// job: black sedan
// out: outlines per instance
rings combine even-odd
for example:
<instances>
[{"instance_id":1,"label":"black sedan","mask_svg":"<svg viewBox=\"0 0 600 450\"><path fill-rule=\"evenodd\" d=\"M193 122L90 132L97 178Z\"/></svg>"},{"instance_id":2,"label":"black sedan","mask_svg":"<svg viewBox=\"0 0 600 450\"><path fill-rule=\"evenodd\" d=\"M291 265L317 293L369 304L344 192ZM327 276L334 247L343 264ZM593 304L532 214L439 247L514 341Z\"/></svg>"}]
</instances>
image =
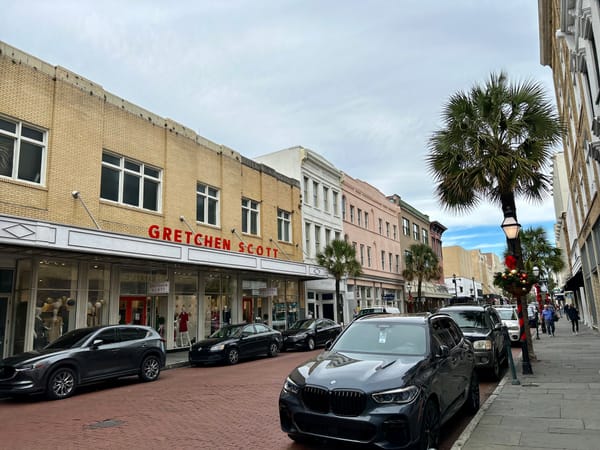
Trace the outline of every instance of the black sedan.
<instances>
[{"instance_id":1,"label":"black sedan","mask_svg":"<svg viewBox=\"0 0 600 450\"><path fill-rule=\"evenodd\" d=\"M279 353L282 343L282 334L262 323L248 324L243 322L242 324L228 325L221 328L205 339L193 344L189 352L189 361L192 366L200 364L223 362L230 364L235 364L241 359L262 355L275 356Z\"/></svg>"},{"instance_id":2,"label":"black sedan","mask_svg":"<svg viewBox=\"0 0 600 450\"><path fill-rule=\"evenodd\" d=\"M157 379L166 361L164 341L156 331L149 327L134 325L115 325L75 329L63 335L39 351L26 352L0 360L0 394L11 396L44 393L51 399L63 399L73 394L79 385L131 375L138 375L142 381L153 381Z\"/></svg>"},{"instance_id":3,"label":"black sedan","mask_svg":"<svg viewBox=\"0 0 600 450\"><path fill-rule=\"evenodd\" d=\"M282 332L284 340L283 345L283 349L299 349L314 350L315 347L325 345L328 341L332 341L342 332L342 326L332 320L323 318L324 319L305 319L297 321L288 329Z\"/></svg>"},{"instance_id":4,"label":"black sedan","mask_svg":"<svg viewBox=\"0 0 600 450\"><path fill-rule=\"evenodd\" d=\"M344 330L330 349L294 369L286 379L279 398L280 427L293 441L306 442L318 440L340 441L384 448L415 448L422 449L437 448L441 425L462 408L470 415L478 410L480 398L473 348L452 319L446 315L435 314L428 316L370 315L355 320Z\"/></svg>"}]
</instances>

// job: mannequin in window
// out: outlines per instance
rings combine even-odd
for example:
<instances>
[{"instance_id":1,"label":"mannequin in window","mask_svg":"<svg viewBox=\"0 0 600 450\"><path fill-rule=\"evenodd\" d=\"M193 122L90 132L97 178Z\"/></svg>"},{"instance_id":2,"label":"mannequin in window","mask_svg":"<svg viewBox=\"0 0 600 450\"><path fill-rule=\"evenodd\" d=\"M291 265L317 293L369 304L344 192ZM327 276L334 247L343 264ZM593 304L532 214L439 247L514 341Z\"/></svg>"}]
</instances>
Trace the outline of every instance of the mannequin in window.
<instances>
[{"instance_id":1,"label":"mannequin in window","mask_svg":"<svg viewBox=\"0 0 600 450\"><path fill-rule=\"evenodd\" d=\"M184 306L182 306L182 310L178 317L179 335L181 347L186 346L190 347L190 341L189 337L188 326L189 316Z\"/></svg>"},{"instance_id":2,"label":"mannequin in window","mask_svg":"<svg viewBox=\"0 0 600 450\"><path fill-rule=\"evenodd\" d=\"M34 328L34 350L41 350L44 346L48 344L48 331L41 316L42 311L42 307L37 307L36 312Z\"/></svg>"}]
</instances>

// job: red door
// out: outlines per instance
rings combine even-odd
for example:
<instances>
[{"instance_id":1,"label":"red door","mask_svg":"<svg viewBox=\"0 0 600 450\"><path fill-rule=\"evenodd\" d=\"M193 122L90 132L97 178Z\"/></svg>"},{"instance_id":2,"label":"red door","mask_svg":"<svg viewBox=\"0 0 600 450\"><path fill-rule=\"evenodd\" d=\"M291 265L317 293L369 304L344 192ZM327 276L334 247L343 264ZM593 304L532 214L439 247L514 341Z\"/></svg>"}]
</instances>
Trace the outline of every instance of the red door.
<instances>
[{"instance_id":1,"label":"red door","mask_svg":"<svg viewBox=\"0 0 600 450\"><path fill-rule=\"evenodd\" d=\"M253 323L254 321L253 317L252 298L250 297L244 297L243 300L243 320L247 323Z\"/></svg>"},{"instance_id":2,"label":"red door","mask_svg":"<svg viewBox=\"0 0 600 450\"><path fill-rule=\"evenodd\" d=\"M134 324L147 325L146 308L147 301L145 296L143 297L121 296L119 303L119 310L120 318L119 323L124 324Z\"/></svg>"}]
</instances>

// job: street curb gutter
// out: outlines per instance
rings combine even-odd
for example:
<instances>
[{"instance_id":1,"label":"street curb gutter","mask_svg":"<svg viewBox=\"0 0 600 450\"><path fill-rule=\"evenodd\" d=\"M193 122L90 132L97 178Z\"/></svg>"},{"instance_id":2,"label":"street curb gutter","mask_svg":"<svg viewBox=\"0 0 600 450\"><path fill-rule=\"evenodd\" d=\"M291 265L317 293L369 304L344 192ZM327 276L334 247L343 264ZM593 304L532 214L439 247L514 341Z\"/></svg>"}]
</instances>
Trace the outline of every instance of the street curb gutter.
<instances>
[{"instance_id":1,"label":"street curb gutter","mask_svg":"<svg viewBox=\"0 0 600 450\"><path fill-rule=\"evenodd\" d=\"M459 450L463 447L466 442L470 437L473 431L479 423L481 419L485 413L498 396L508 379L508 374L506 374L493 392L488 398L485 403L481 406L479 410L469 423L455 442L451 448L451 450Z\"/></svg>"}]
</instances>

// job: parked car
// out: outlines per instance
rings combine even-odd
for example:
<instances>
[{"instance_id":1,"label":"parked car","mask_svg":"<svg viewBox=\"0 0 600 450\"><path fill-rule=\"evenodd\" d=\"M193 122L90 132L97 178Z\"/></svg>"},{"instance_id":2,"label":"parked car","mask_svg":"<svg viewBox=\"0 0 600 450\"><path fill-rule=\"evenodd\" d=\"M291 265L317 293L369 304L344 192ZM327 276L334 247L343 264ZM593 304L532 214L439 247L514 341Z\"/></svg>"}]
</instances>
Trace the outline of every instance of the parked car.
<instances>
[{"instance_id":1,"label":"parked car","mask_svg":"<svg viewBox=\"0 0 600 450\"><path fill-rule=\"evenodd\" d=\"M47 345L41 351L33 351L14 355L0 361L0 394L11 396L44 393L51 399L62 399L71 396L79 385L137 374L142 381L155 381L159 376L161 369L165 366L166 356L164 341L154 329L139 325L112 325L76 329L66 333Z\"/></svg>"},{"instance_id":2,"label":"parked car","mask_svg":"<svg viewBox=\"0 0 600 450\"><path fill-rule=\"evenodd\" d=\"M437 448L441 425L464 408L470 415L478 410L480 402L479 385L472 346L452 319L444 314L414 316L406 315L369 315L355 320L346 327L330 348L294 369L286 379L279 397L280 428L294 441L305 442L323 439L386 448Z\"/></svg>"},{"instance_id":3,"label":"parked car","mask_svg":"<svg viewBox=\"0 0 600 450\"><path fill-rule=\"evenodd\" d=\"M448 314L453 318L467 338L473 343L476 359L476 365L478 369L488 372L495 380L499 380L501 376L501 367L508 366L508 359L506 343L506 334L500 316L494 307L487 305L477 305L469 304L455 305L440 308L438 312Z\"/></svg>"},{"instance_id":4,"label":"parked car","mask_svg":"<svg viewBox=\"0 0 600 450\"><path fill-rule=\"evenodd\" d=\"M396 307L382 306L378 306L376 307L369 307L360 309L356 316L356 317L360 317L371 314L399 314L400 310Z\"/></svg>"},{"instance_id":5,"label":"parked car","mask_svg":"<svg viewBox=\"0 0 600 450\"><path fill-rule=\"evenodd\" d=\"M511 306L493 306L499 314L503 324L507 327L508 334L511 342L516 343L520 342L520 330L518 316L517 312L515 308Z\"/></svg>"},{"instance_id":6,"label":"parked car","mask_svg":"<svg viewBox=\"0 0 600 450\"><path fill-rule=\"evenodd\" d=\"M238 363L242 359L261 355L276 356L280 351L283 340L282 333L262 323L240 324L227 325L217 330L206 339L194 343L189 350L189 361L192 366L209 363L225 362L232 365Z\"/></svg>"},{"instance_id":7,"label":"parked car","mask_svg":"<svg viewBox=\"0 0 600 450\"><path fill-rule=\"evenodd\" d=\"M330 319L322 318L320 319L305 319L296 321L290 328L282 332L283 338L283 349L298 349L313 350L318 346L324 346L328 341L332 341L338 336L342 330L342 326Z\"/></svg>"}]
</instances>

